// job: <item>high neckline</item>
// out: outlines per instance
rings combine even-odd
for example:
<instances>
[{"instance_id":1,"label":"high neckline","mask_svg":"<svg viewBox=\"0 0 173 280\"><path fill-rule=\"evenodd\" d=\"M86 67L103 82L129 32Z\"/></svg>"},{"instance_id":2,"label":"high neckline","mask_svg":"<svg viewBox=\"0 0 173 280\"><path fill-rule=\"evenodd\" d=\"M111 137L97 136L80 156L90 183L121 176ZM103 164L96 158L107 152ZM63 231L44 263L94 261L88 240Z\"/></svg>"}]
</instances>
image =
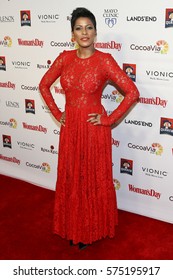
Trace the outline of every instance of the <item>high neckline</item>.
<instances>
[{"instance_id":1,"label":"high neckline","mask_svg":"<svg viewBox=\"0 0 173 280\"><path fill-rule=\"evenodd\" d=\"M86 60L91 58L94 57L97 51L96 48L93 53L88 57L84 58L78 56L78 50L76 50L75 54L78 59L82 60Z\"/></svg>"}]
</instances>

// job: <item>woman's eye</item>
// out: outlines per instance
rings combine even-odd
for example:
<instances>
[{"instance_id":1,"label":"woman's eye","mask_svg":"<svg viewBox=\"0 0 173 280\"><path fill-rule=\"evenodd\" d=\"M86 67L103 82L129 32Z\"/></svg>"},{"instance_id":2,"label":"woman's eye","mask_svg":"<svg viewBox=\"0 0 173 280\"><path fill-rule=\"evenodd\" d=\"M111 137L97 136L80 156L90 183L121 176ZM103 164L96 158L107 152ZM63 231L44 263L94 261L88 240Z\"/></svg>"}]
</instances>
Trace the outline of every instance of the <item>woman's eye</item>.
<instances>
[{"instance_id":1,"label":"woman's eye","mask_svg":"<svg viewBox=\"0 0 173 280\"><path fill-rule=\"evenodd\" d=\"M87 29L92 30L94 28L92 26L88 26Z\"/></svg>"}]
</instances>

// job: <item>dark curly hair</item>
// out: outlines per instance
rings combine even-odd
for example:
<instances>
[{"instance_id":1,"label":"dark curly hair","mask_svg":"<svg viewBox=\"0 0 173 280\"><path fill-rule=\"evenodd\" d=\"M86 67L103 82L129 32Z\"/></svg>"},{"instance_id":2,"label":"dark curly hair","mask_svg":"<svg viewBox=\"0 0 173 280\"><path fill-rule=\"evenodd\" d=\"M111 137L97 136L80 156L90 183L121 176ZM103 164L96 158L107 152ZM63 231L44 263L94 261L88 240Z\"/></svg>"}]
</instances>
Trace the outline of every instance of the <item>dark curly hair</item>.
<instances>
[{"instance_id":1,"label":"dark curly hair","mask_svg":"<svg viewBox=\"0 0 173 280\"><path fill-rule=\"evenodd\" d=\"M82 7L79 7L74 10L73 11L71 15L72 15L71 20L71 28L72 32L74 30L74 26L77 19L81 17L85 17L90 19L94 26L94 27L96 31L96 21L95 17L93 13L87 9Z\"/></svg>"}]
</instances>

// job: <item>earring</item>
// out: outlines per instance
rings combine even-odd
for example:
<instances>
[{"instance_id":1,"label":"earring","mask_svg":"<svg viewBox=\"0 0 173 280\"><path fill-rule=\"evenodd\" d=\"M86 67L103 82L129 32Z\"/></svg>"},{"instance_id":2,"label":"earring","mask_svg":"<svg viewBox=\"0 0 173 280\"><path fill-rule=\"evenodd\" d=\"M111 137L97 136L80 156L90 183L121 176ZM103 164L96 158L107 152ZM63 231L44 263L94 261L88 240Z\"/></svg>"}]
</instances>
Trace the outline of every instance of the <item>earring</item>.
<instances>
[{"instance_id":1,"label":"earring","mask_svg":"<svg viewBox=\"0 0 173 280\"><path fill-rule=\"evenodd\" d=\"M71 42L74 42L75 40L73 36L71 39Z\"/></svg>"}]
</instances>

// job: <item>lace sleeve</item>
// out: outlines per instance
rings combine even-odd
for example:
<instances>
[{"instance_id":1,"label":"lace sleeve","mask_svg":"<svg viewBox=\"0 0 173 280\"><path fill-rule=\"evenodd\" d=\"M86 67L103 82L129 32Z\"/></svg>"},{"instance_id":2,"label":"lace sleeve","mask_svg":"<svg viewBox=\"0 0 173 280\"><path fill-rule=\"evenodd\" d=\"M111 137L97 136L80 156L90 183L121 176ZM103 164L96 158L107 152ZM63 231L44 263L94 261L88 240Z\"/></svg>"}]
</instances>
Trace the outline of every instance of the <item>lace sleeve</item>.
<instances>
[{"instance_id":1,"label":"lace sleeve","mask_svg":"<svg viewBox=\"0 0 173 280\"><path fill-rule=\"evenodd\" d=\"M119 66L117 63L109 53L105 61L105 74L108 80L114 84L118 91L125 96L123 100L120 104L117 109L116 109L108 116L105 115L101 116L101 124L107 126L109 126L117 122L139 98L139 92L135 84L134 83Z\"/></svg>"},{"instance_id":2,"label":"lace sleeve","mask_svg":"<svg viewBox=\"0 0 173 280\"><path fill-rule=\"evenodd\" d=\"M51 85L55 82L58 77L60 77L63 65L63 53L61 53L55 60L50 68L45 74L41 80L39 84L39 89L42 96L45 102L49 108L52 114L55 118L55 119L59 121L63 113L59 110L53 98L52 94L50 90Z\"/></svg>"}]
</instances>

